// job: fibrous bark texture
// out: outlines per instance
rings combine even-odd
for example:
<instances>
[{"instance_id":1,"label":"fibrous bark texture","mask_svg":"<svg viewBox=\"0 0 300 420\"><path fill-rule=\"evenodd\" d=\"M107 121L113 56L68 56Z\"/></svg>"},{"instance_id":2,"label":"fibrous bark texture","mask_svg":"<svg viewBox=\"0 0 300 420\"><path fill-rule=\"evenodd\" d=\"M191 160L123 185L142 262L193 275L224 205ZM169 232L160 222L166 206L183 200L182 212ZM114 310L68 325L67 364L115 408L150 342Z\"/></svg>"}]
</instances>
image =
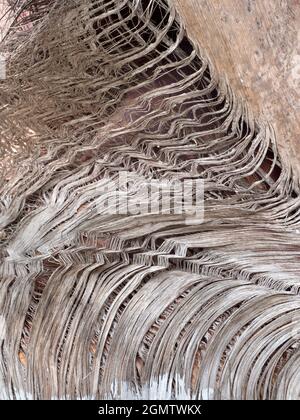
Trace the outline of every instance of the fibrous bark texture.
<instances>
[{"instance_id":1,"label":"fibrous bark texture","mask_svg":"<svg viewBox=\"0 0 300 420\"><path fill-rule=\"evenodd\" d=\"M7 78L0 82L0 116L2 168L0 230L1 239L0 294L0 390L2 398L160 398L287 399L298 398L300 393L299 323L300 319L300 213L299 180L289 165L280 158L273 129L266 122L255 120L245 103L237 99L226 82L218 78L204 52L189 40L171 0L45 0L18 2L11 29L1 44L7 55ZM204 181L204 221L177 213L111 214L100 211L104 185L124 172L161 181L199 179ZM161 204L164 195L159 191L155 199Z\"/></svg>"},{"instance_id":2,"label":"fibrous bark texture","mask_svg":"<svg viewBox=\"0 0 300 420\"><path fill-rule=\"evenodd\" d=\"M261 115L270 122L276 131L278 146L283 158L292 162L294 169L300 174L299 158L300 150L299 137L300 125L300 0L173 0L178 12L185 23L188 35L200 44L208 54L219 74L226 74L232 89L245 98L255 115Z\"/></svg>"}]
</instances>

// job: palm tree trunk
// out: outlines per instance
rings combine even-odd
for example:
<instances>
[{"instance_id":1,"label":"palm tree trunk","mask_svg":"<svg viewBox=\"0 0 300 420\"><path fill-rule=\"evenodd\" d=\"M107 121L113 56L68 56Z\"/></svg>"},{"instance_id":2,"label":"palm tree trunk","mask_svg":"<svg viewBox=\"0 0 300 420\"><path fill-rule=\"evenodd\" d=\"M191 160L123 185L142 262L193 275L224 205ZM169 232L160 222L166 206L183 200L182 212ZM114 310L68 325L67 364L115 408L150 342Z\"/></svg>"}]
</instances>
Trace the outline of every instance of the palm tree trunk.
<instances>
[{"instance_id":1,"label":"palm tree trunk","mask_svg":"<svg viewBox=\"0 0 300 420\"><path fill-rule=\"evenodd\" d=\"M225 79L219 77L205 52L189 38L172 0L61 0L24 3L2 45L8 55L6 79L1 82L0 103L1 153L3 157L0 210L1 274L0 301L0 390L2 398L44 399L49 398L286 399L299 398L299 351L300 285L299 182L293 168L278 152L275 132L266 119L255 119L248 105L234 93ZM181 188L191 186L188 207ZM165 208L166 197L174 204Z\"/></svg>"}]
</instances>

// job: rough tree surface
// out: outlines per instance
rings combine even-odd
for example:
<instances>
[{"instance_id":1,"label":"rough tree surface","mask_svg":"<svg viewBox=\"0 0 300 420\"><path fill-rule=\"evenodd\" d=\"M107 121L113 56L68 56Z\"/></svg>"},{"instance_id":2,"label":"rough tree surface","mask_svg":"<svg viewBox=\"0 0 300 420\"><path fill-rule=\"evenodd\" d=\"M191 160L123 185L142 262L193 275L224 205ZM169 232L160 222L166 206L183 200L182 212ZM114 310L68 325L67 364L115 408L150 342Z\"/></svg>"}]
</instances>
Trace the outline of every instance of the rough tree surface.
<instances>
[{"instance_id":1,"label":"rough tree surface","mask_svg":"<svg viewBox=\"0 0 300 420\"><path fill-rule=\"evenodd\" d=\"M21 1L11 29L1 45L7 56L7 78L0 82L1 179L0 242L0 392L2 398L142 398L279 399L300 398L299 322L300 318L300 210L299 181L288 161L283 161L278 151L274 130L265 120L256 120L244 101L237 98L226 82L218 77L204 51L189 39L172 1L158 0L41 0L35 2ZM122 171L157 180L203 179L204 183L204 221L181 214L109 214L100 211L105 183L116 178ZM164 196L158 193L157 202L161 202Z\"/></svg>"}]
</instances>

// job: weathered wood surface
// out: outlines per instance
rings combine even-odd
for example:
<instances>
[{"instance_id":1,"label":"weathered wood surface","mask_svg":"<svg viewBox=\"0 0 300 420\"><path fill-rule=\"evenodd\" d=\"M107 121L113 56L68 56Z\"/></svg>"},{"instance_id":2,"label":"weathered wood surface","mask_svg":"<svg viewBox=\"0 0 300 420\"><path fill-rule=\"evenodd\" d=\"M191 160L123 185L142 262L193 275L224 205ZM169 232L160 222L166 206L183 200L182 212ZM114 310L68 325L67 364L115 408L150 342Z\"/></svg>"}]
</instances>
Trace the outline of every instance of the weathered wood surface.
<instances>
[{"instance_id":1,"label":"weathered wood surface","mask_svg":"<svg viewBox=\"0 0 300 420\"><path fill-rule=\"evenodd\" d=\"M300 172L300 166L298 162L300 154L300 102L299 98L300 84L300 0L173 0L186 26L189 36L201 46L208 54L220 74L226 75L235 92L246 98L255 115L260 115L269 121L275 128L280 149ZM0 15L2 15L7 0L0 0ZM0 38L5 29L3 19L0 23Z\"/></svg>"},{"instance_id":2,"label":"weathered wood surface","mask_svg":"<svg viewBox=\"0 0 300 420\"><path fill-rule=\"evenodd\" d=\"M248 102L255 115L261 115L275 127L280 148L294 164L300 174L300 165L299 161L300 153L300 103L299 99L300 83L300 0L173 0L186 25L187 31L191 38L206 50L219 73L226 75L235 92L243 96Z\"/></svg>"},{"instance_id":3,"label":"weathered wood surface","mask_svg":"<svg viewBox=\"0 0 300 420\"><path fill-rule=\"evenodd\" d=\"M42 22L41 30L21 39L9 64L9 76L3 85L5 107L0 118L4 138L28 139L32 131L42 143L38 155L25 159L8 181L1 184L0 314L0 398L56 399L157 398L272 399L300 399L299 340L300 304L299 234L300 214L294 202L299 196L289 172L278 170L282 165L267 135L256 136L251 124L236 124L244 114L231 111L210 71L201 72L202 64L194 51L178 49L183 33L181 25L174 25L174 13L163 12L165 5L155 0L163 16L171 18L162 26L145 9L148 3L143 1L134 13L119 0L105 2L108 8L92 16L95 32L91 34L91 11L95 0L79 1L70 9L71 0L58 0L56 10ZM265 96L252 96L256 90L239 79L247 80L237 69L249 70L248 81L262 70L258 64L244 68L239 54L234 55L236 36L244 47L238 31L223 45L221 27L198 17L196 21L208 43L205 47L221 72L227 73L234 88L248 98L251 108L266 112L281 102L283 79L278 79L278 102L270 87L265 86ZM148 197L147 180L155 179L164 186L169 179L176 182L199 177L207 181L204 193L205 216L201 224L197 213L165 211L166 198L175 197L173 186L169 193L160 187ZM130 171L128 192L122 190L122 196L137 198L138 211L118 212L111 199L120 188L114 188L117 172ZM143 207L150 201L157 204L154 214ZM264 63L266 69L278 68L268 56ZM166 50L174 58L166 67ZM132 43L128 28L136 28ZM220 46L219 56L213 53L213 45ZM100 41L101 30L104 26L106 36ZM267 146L271 152L263 163ZM245 60L252 55L245 49Z\"/></svg>"}]
</instances>

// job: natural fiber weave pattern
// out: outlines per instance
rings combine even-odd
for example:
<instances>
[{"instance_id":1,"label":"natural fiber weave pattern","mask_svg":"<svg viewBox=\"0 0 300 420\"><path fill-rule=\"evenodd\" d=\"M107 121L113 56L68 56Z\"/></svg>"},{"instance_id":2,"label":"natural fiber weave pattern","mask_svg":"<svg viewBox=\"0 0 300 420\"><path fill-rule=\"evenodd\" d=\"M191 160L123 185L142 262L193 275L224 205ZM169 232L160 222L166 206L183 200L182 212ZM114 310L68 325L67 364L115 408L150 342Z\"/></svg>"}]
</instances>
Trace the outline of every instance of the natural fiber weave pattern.
<instances>
[{"instance_id":1,"label":"natural fiber weave pattern","mask_svg":"<svg viewBox=\"0 0 300 420\"><path fill-rule=\"evenodd\" d=\"M299 323L300 319L300 232L299 183L287 163L280 161L272 128L263 122L255 120L243 102L237 99L225 82L218 80L207 57L187 39L185 30L170 1L156 0L46 0L20 3L15 23L2 46L9 52L7 80L0 82L0 116L2 168L0 230L1 239L0 336L0 390L2 398L204 398L281 399L298 398L300 393ZM205 179L205 218L202 224L190 219L188 225L183 214L111 215L96 211L102 199L101 188L108 178L114 179L122 170L156 179ZM20 148L13 161L9 145ZM25 150L30 148L29 157L24 158Z\"/></svg>"}]
</instances>

